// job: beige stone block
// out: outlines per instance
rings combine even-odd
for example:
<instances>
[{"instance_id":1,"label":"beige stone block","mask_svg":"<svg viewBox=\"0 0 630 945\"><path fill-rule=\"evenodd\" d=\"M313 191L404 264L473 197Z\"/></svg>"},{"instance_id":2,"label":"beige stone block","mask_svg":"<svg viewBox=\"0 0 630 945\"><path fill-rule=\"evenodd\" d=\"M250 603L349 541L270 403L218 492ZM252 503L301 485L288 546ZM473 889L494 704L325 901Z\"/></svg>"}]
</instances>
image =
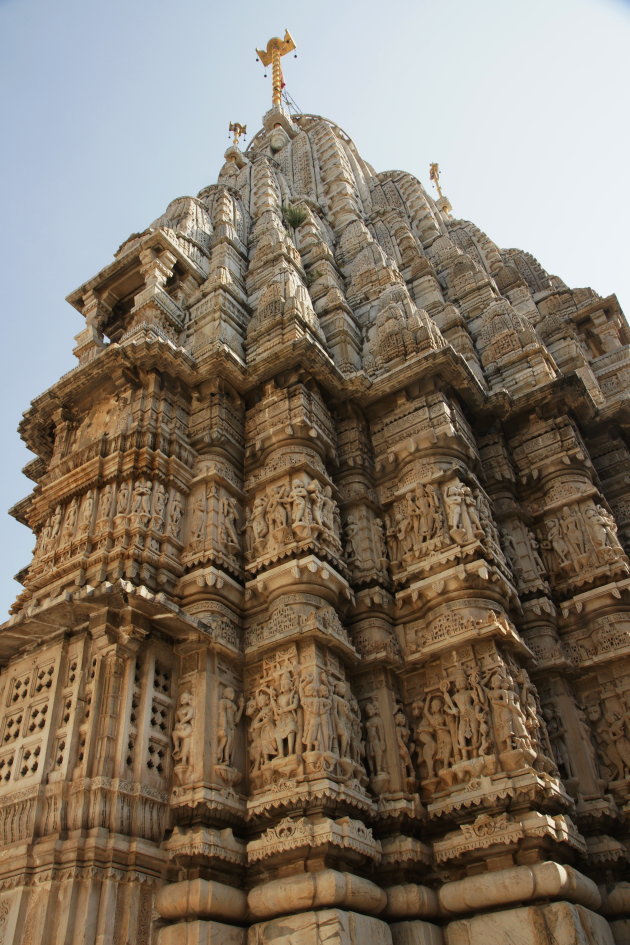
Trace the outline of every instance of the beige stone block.
<instances>
[{"instance_id":1,"label":"beige stone block","mask_svg":"<svg viewBox=\"0 0 630 945\"><path fill-rule=\"evenodd\" d=\"M630 945L630 919L621 919L617 920L612 920L610 924L615 945Z\"/></svg>"},{"instance_id":2,"label":"beige stone block","mask_svg":"<svg viewBox=\"0 0 630 945\"><path fill-rule=\"evenodd\" d=\"M160 889L156 898L156 908L160 916L166 919L173 919L208 916L235 921L244 920L247 912L247 897L243 891L216 881L210 881L199 879L170 884Z\"/></svg>"},{"instance_id":3,"label":"beige stone block","mask_svg":"<svg viewBox=\"0 0 630 945\"><path fill-rule=\"evenodd\" d=\"M375 884L368 880L349 873L330 869L312 873L308 873L272 881L251 890L247 898L251 915L257 918L268 918L290 912L304 912L315 908L332 907L336 906L359 909L370 914L379 914L383 909L387 901L386 893Z\"/></svg>"},{"instance_id":4,"label":"beige stone block","mask_svg":"<svg viewBox=\"0 0 630 945\"><path fill-rule=\"evenodd\" d=\"M386 888L388 900L385 914L392 917L401 918L413 918L421 916L434 917L439 913L439 905L437 893L429 887L413 884L403 884Z\"/></svg>"},{"instance_id":5,"label":"beige stone block","mask_svg":"<svg viewBox=\"0 0 630 945\"><path fill-rule=\"evenodd\" d=\"M444 945L444 941L443 932L441 928L431 923L419 920L394 923L390 926L393 945Z\"/></svg>"},{"instance_id":6,"label":"beige stone block","mask_svg":"<svg viewBox=\"0 0 630 945\"><path fill-rule=\"evenodd\" d=\"M392 936L388 924L378 919L337 909L307 912L255 924L248 931L247 945L392 945ZM170 941L167 945L176 945Z\"/></svg>"},{"instance_id":7,"label":"beige stone block","mask_svg":"<svg viewBox=\"0 0 630 945\"><path fill-rule=\"evenodd\" d=\"M603 917L583 907L565 902L557 902L542 906L532 906L477 916L450 923L445 930L445 945L517 945L615 945L609 924Z\"/></svg>"},{"instance_id":8,"label":"beige stone block","mask_svg":"<svg viewBox=\"0 0 630 945\"><path fill-rule=\"evenodd\" d=\"M213 921L196 920L189 922L182 922L160 929L157 935L157 945L246 945L247 939L247 933L245 929Z\"/></svg>"},{"instance_id":9,"label":"beige stone block","mask_svg":"<svg viewBox=\"0 0 630 945\"><path fill-rule=\"evenodd\" d=\"M504 870L469 877L444 885L439 893L439 902L444 910L451 913L472 912L493 906L530 900L551 898L568 899L591 908L600 908L601 896L595 883L572 867L548 861L530 866L520 866Z\"/></svg>"}]
</instances>

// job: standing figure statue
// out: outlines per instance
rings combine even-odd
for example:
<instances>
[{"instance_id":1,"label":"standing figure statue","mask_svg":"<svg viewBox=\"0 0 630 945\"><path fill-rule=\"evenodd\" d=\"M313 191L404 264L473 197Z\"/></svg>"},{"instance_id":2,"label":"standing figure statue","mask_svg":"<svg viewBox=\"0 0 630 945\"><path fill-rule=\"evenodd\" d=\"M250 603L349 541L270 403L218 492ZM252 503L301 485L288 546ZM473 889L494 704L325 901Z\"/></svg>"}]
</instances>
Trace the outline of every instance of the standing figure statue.
<instances>
[{"instance_id":1,"label":"standing figure statue","mask_svg":"<svg viewBox=\"0 0 630 945\"><path fill-rule=\"evenodd\" d=\"M233 687L225 687L223 697L219 700L217 753L218 763L231 766L236 729L242 716L244 705L244 700L241 693L237 703Z\"/></svg>"},{"instance_id":2,"label":"standing figure statue","mask_svg":"<svg viewBox=\"0 0 630 945\"><path fill-rule=\"evenodd\" d=\"M377 708L370 700L364 705L367 752L367 759L370 772L375 776L386 772L386 737L384 725Z\"/></svg>"},{"instance_id":3,"label":"standing figure statue","mask_svg":"<svg viewBox=\"0 0 630 945\"><path fill-rule=\"evenodd\" d=\"M192 722L194 716L193 697L189 691L185 691L181 694L176 714L176 720L172 731L173 753L173 758L179 765L188 766L190 761L192 734L193 729Z\"/></svg>"}]
</instances>

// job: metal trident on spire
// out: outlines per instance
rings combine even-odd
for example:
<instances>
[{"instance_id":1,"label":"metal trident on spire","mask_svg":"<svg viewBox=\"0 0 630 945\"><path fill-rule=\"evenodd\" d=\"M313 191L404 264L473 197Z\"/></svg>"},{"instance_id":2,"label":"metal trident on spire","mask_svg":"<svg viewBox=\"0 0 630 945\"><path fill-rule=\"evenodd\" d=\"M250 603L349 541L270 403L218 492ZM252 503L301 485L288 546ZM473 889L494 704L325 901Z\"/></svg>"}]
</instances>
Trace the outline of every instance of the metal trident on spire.
<instances>
[{"instance_id":1,"label":"metal trident on spire","mask_svg":"<svg viewBox=\"0 0 630 945\"><path fill-rule=\"evenodd\" d=\"M296 48L295 44L288 30L285 30L284 40L274 36L269 40L264 51L256 49L256 53L264 66L272 65L272 105L277 107L281 105L282 90L284 85L281 65L280 61L281 57L292 51Z\"/></svg>"}]
</instances>

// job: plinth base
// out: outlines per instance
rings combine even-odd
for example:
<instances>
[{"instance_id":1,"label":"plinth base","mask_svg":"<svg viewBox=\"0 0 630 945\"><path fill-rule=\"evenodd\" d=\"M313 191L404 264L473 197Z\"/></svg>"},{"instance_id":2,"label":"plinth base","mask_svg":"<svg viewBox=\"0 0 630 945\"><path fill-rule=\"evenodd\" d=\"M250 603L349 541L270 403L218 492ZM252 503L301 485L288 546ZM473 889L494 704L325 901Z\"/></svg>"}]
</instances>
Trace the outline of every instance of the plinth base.
<instances>
[{"instance_id":1,"label":"plinth base","mask_svg":"<svg viewBox=\"0 0 630 945\"><path fill-rule=\"evenodd\" d=\"M444 939L445 945L505 945L508 941L512 945L616 945L608 921L585 907L562 901L538 906L531 906L480 915L452 922L445 929Z\"/></svg>"},{"instance_id":2,"label":"plinth base","mask_svg":"<svg viewBox=\"0 0 630 945\"><path fill-rule=\"evenodd\" d=\"M247 945L320 945L324 942L328 945L393 945L391 932L387 923L381 920L356 913L337 909L327 909L291 915L255 924L248 931Z\"/></svg>"}]
</instances>

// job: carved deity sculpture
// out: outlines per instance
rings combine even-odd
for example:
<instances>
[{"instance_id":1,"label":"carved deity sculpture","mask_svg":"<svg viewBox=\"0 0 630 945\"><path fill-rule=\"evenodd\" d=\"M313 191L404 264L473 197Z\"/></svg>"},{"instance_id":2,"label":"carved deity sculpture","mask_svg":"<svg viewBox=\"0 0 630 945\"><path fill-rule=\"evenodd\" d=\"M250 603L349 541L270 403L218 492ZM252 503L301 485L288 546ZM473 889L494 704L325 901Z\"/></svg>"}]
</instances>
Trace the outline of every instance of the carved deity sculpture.
<instances>
[{"instance_id":1,"label":"carved deity sculpture","mask_svg":"<svg viewBox=\"0 0 630 945\"><path fill-rule=\"evenodd\" d=\"M90 489L85 496L83 502L79 524L79 533L86 534L89 532L94 506L94 496L92 491Z\"/></svg>"},{"instance_id":2,"label":"carved deity sculpture","mask_svg":"<svg viewBox=\"0 0 630 945\"><path fill-rule=\"evenodd\" d=\"M413 707L414 716L421 718L416 727L416 737L422 747L420 751L421 759L425 764L429 778L435 777L437 771L446 768L452 763L454 751L451 728L447 722L443 697L431 692L426 698L423 709L417 701Z\"/></svg>"},{"instance_id":3,"label":"carved deity sculpture","mask_svg":"<svg viewBox=\"0 0 630 945\"><path fill-rule=\"evenodd\" d=\"M205 491L200 491L195 498L193 505L191 529L191 533L193 541L204 541L206 532L206 500Z\"/></svg>"},{"instance_id":4,"label":"carved deity sculpture","mask_svg":"<svg viewBox=\"0 0 630 945\"><path fill-rule=\"evenodd\" d=\"M398 752L402 763L405 776L409 778L415 778L415 771L412 759L412 753L415 749L415 746L411 740L411 734L404 710L400 706L395 710L394 719L396 731L396 739Z\"/></svg>"},{"instance_id":5,"label":"carved deity sculpture","mask_svg":"<svg viewBox=\"0 0 630 945\"><path fill-rule=\"evenodd\" d=\"M223 692L223 696L219 701L219 706L217 730L217 755L218 763L230 766L232 762L235 734L243 712L244 699L241 693L237 702L233 687L226 687Z\"/></svg>"},{"instance_id":6,"label":"carved deity sculpture","mask_svg":"<svg viewBox=\"0 0 630 945\"><path fill-rule=\"evenodd\" d=\"M221 538L226 544L232 548L238 547L238 511L236 501L231 497L227 496L223 496L220 502L219 508L220 518L220 532Z\"/></svg>"},{"instance_id":7,"label":"carved deity sculpture","mask_svg":"<svg viewBox=\"0 0 630 945\"><path fill-rule=\"evenodd\" d=\"M132 511L137 525L143 528L148 528L150 522L151 512L151 483L146 479L139 479L135 485Z\"/></svg>"},{"instance_id":8,"label":"carved deity sculpture","mask_svg":"<svg viewBox=\"0 0 630 945\"><path fill-rule=\"evenodd\" d=\"M553 755L561 777L564 781L574 777L574 771L566 738L566 729L562 717L554 705L550 704L543 709L543 715L545 720Z\"/></svg>"},{"instance_id":9,"label":"carved deity sculpture","mask_svg":"<svg viewBox=\"0 0 630 945\"><path fill-rule=\"evenodd\" d=\"M168 495L164 486L161 482L157 482L155 486L153 505L153 513L152 520L154 528L159 531L163 530Z\"/></svg>"},{"instance_id":10,"label":"carved deity sculpture","mask_svg":"<svg viewBox=\"0 0 630 945\"><path fill-rule=\"evenodd\" d=\"M97 511L97 522L104 522L109 520L111 515L112 507L113 490L112 485L108 483L103 489L100 495Z\"/></svg>"},{"instance_id":11,"label":"carved deity sculpture","mask_svg":"<svg viewBox=\"0 0 630 945\"><path fill-rule=\"evenodd\" d=\"M577 506L565 506L561 512L561 524L571 557L576 558L586 554L586 540L581 517Z\"/></svg>"},{"instance_id":12,"label":"carved deity sculpture","mask_svg":"<svg viewBox=\"0 0 630 945\"><path fill-rule=\"evenodd\" d=\"M78 512L78 500L75 496L70 503L67 508L62 530L62 541L71 541L75 530Z\"/></svg>"},{"instance_id":13,"label":"carved deity sculpture","mask_svg":"<svg viewBox=\"0 0 630 945\"><path fill-rule=\"evenodd\" d=\"M489 680L489 687L488 698L492 709L494 732L499 751L504 752L519 749L523 750L531 748L531 739L527 729L526 721L513 687L513 682L507 671L495 670Z\"/></svg>"},{"instance_id":14,"label":"carved deity sculpture","mask_svg":"<svg viewBox=\"0 0 630 945\"><path fill-rule=\"evenodd\" d=\"M483 536L483 531L479 517L474 496L471 488L457 480L446 488L445 499L450 534L455 541L462 544Z\"/></svg>"},{"instance_id":15,"label":"carved deity sculpture","mask_svg":"<svg viewBox=\"0 0 630 945\"><path fill-rule=\"evenodd\" d=\"M301 677L299 687L300 699L304 714L304 726L303 743L307 752L312 751L325 753L330 751L332 739L332 732L330 714L332 703L330 696L330 689L326 683L318 680L315 671L309 671Z\"/></svg>"},{"instance_id":16,"label":"carved deity sculpture","mask_svg":"<svg viewBox=\"0 0 630 945\"><path fill-rule=\"evenodd\" d=\"M249 700L247 713L251 720L250 724L251 734L251 749L253 764L252 773L259 771L263 764L270 762L279 752L276 737L274 712L269 688L263 688L258 691L254 700Z\"/></svg>"},{"instance_id":17,"label":"carved deity sculpture","mask_svg":"<svg viewBox=\"0 0 630 945\"><path fill-rule=\"evenodd\" d=\"M180 696L175 718L175 723L172 733L173 750L172 755L178 765L186 766L190 765L190 759L193 727L192 722L194 715L193 697L190 691L184 691Z\"/></svg>"},{"instance_id":18,"label":"carved deity sculpture","mask_svg":"<svg viewBox=\"0 0 630 945\"><path fill-rule=\"evenodd\" d=\"M365 704L364 708L367 751L367 760L369 769L373 776L377 776L386 772L386 735L384 725L376 706L370 701Z\"/></svg>"},{"instance_id":19,"label":"carved deity sculpture","mask_svg":"<svg viewBox=\"0 0 630 945\"><path fill-rule=\"evenodd\" d=\"M353 734L353 720L352 709L347 697L349 686L344 681L339 681L334 684L332 701L334 725L334 732L336 739L339 758L351 758L351 742Z\"/></svg>"},{"instance_id":20,"label":"carved deity sculpture","mask_svg":"<svg viewBox=\"0 0 630 945\"><path fill-rule=\"evenodd\" d=\"M287 757L295 753L298 728L298 718L299 696L290 672L283 672L280 678L279 689L275 701L274 711L275 719L275 739L280 757Z\"/></svg>"},{"instance_id":21,"label":"carved deity sculpture","mask_svg":"<svg viewBox=\"0 0 630 945\"><path fill-rule=\"evenodd\" d=\"M126 514L129 506L130 490L129 483L125 480L120 485L118 490L116 508L117 514L122 515Z\"/></svg>"},{"instance_id":22,"label":"carved deity sculpture","mask_svg":"<svg viewBox=\"0 0 630 945\"><path fill-rule=\"evenodd\" d=\"M177 540L180 538L181 523L183 516L183 506L182 501L178 493L173 493L171 498L169 510L168 531L171 537Z\"/></svg>"}]
</instances>

